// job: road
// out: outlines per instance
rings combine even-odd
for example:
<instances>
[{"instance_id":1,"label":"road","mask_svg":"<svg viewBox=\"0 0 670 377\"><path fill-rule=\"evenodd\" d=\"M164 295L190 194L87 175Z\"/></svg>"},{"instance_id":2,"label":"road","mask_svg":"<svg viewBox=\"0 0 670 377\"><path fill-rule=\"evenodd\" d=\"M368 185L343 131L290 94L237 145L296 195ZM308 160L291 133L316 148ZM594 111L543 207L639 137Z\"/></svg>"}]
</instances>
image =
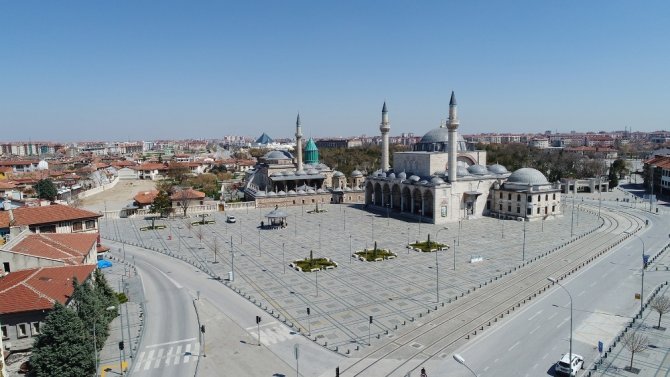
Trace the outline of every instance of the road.
<instances>
[{"instance_id":1,"label":"road","mask_svg":"<svg viewBox=\"0 0 670 377\"><path fill-rule=\"evenodd\" d=\"M295 357L293 351L295 343L299 345L300 351L299 371L302 376L318 376L328 370L331 375L343 357L325 349L297 334L271 316L230 289L189 264L165 255L134 246L125 245L126 257L134 260L145 286L147 301L147 325L136 363L133 367L133 376L177 376L181 377L194 375L197 355L199 351L198 340L198 324L192 301L196 297L205 298L234 321L237 326L246 330L253 339L257 339L256 315L261 317L261 342L263 346L284 362L276 363L275 375L295 375ZM189 358L183 357L181 362L177 363L174 354L178 351L184 354L188 345L193 355ZM159 360L165 359L172 348L173 363L169 366ZM256 354L249 353L251 364L258 362ZM119 248L120 244L110 241L104 241L115 249ZM212 344L208 342L207 354L210 356ZM257 375L248 370L246 375L251 376ZM152 359L154 364L147 364ZM241 347L241 353L246 349Z\"/></svg>"},{"instance_id":2,"label":"road","mask_svg":"<svg viewBox=\"0 0 670 377\"><path fill-rule=\"evenodd\" d=\"M569 349L570 319L570 299L565 291L556 285L542 298L534 302L516 315L456 351L465 359L468 366L480 376L511 377L553 375L553 365ZM597 342L602 340L606 347L640 309L640 302L633 297L641 290L641 242L636 236L570 278L561 282L573 297L573 352L584 356L586 368L597 356ZM637 234L644 242L647 254L655 254L668 243L669 220L667 216L652 216L639 212L644 216L651 219L650 225ZM448 376L471 376L470 371L458 364L450 356L430 369L429 375ZM645 295L660 283L670 277L670 272L649 270L645 274Z\"/></svg>"},{"instance_id":3,"label":"road","mask_svg":"<svg viewBox=\"0 0 670 377\"><path fill-rule=\"evenodd\" d=\"M171 268L158 268L152 261L138 253L132 248L126 247L127 255L135 255L135 265L143 283L145 301L145 327L143 339L138 348L137 358L131 367L133 376L144 377L181 377L194 375L197 360L200 350L199 335L195 310L192 301L192 297L189 291L171 277Z\"/></svg>"}]
</instances>

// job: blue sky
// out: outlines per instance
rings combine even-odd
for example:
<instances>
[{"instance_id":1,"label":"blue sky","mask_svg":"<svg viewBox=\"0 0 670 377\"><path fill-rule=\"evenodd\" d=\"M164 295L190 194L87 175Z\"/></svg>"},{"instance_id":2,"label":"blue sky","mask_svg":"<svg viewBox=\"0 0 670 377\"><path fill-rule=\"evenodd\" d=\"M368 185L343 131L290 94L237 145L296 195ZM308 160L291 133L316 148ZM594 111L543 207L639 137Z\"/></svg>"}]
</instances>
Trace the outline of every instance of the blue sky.
<instances>
[{"instance_id":1,"label":"blue sky","mask_svg":"<svg viewBox=\"0 0 670 377\"><path fill-rule=\"evenodd\" d=\"M392 136L408 131L420 135L437 126L447 115L450 91L457 91L462 133L619 130L625 127L646 131L670 128L670 2L666 1L289 1L132 1L2 1L0 10L0 140L144 140L162 138L216 138L232 134L258 136L264 131L273 137L291 137L299 110L306 136L329 137L378 134L382 101L388 102Z\"/></svg>"}]
</instances>

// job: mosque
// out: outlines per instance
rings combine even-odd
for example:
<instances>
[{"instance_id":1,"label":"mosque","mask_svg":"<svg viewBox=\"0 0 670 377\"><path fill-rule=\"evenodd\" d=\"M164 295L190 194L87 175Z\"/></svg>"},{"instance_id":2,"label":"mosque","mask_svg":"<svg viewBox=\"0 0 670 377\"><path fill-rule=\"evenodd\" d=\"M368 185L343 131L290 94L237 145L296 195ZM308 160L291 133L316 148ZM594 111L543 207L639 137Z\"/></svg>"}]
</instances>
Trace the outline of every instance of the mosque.
<instances>
[{"instance_id":1,"label":"mosque","mask_svg":"<svg viewBox=\"0 0 670 377\"><path fill-rule=\"evenodd\" d=\"M333 170L325 164L319 162L318 148L311 137L305 145L303 162L302 131L299 114L296 121L296 158L290 152L283 150L273 150L263 156L252 170L248 171L244 191L246 200L255 202L257 207L265 207L324 204L329 203L362 203L364 198L364 176L359 170L354 170L348 179L342 172Z\"/></svg>"},{"instance_id":2,"label":"mosque","mask_svg":"<svg viewBox=\"0 0 670 377\"><path fill-rule=\"evenodd\" d=\"M560 183L550 183L542 173L533 168L523 168L511 173L504 166L497 164L487 165L486 152L470 147L457 132L459 125L458 108L455 96L452 91L449 107L449 117L447 123L426 133L419 143L415 144L412 151L394 153L392 169L389 160L389 136L390 126L387 107L383 104L380 128L382 139L381 169L367 177L365 183L365 203L368 208L394 211L395 215L423 222L439 224L487 216L525 220L547 219L561 214Z\"/></svg>"}]
</instances>

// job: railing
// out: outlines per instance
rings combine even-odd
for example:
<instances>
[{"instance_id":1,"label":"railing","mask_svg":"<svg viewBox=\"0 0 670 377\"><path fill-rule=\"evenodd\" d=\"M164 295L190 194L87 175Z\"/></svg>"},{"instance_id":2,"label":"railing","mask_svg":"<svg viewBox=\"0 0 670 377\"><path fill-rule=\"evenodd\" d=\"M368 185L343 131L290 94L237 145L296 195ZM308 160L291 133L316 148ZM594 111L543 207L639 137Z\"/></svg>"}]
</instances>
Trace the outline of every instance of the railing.
<instances>
[{"instance_id":1,"label":"railing","mask_svg":"<svg viewBox=\"0 0 670 377\"><path fill-rule=\"evenodd\" d=\"M256 208L256 202L254 201L248 201L246 202L242 202L224 203L224 206L225 210L237 209Z\"/></svg>"}]
</instances>

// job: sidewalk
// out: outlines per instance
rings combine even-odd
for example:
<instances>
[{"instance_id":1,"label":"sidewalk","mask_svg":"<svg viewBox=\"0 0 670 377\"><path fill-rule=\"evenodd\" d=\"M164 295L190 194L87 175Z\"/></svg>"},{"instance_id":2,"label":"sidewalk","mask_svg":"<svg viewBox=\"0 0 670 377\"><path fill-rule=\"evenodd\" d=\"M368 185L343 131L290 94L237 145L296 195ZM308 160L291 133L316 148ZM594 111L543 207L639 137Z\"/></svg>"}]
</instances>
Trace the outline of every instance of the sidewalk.
<instances>
[{"instance_id":1,"label":"sidewalk","mask_svg":"<svg viewBox=\"0 0 670 377\"><path fill-rule=\"evenodd\" d=\"M265 346L258 346L258 339L249 332L242 328L224 313L220 311L204 298L195 301L200 323L205 326L205 347L201 348L204 355L199 358L198 370L197 375L201 377L217 377L222 375L233 376L285 376L294 375L296 368L288 365Z\"/></svg>"},{"instance_id":2,"label":"sidewalk","mask_svg":"<svg viewBox=\"0 0 670 377\"><path fill-rule=\"evenodd\" d=\"M118 292L124 292L128 298L128 302L120 305L117 311L120 315L115 318L110 324L110 334L99 353L99 365L98 374L103 377L118 376L122 362L124 372L132 365L132 360L136 354L139 341L141 337L143 325L143 310L142 303L144 299L142 292L141 280L133 267L120 261L118 252L109 252L104 258L113 262L113 267L102 269L111 287ZM124 350L119 350L119 344L122 340L124 344Z\"/></svg>"},{"instance_id":3,"label":"sidewalk","mask_svg":"<svg viewBox=\"0 0 670 377\"><path fill-rule=\"evenodd\" d=\"M610 349L606 347L601 363L595 366L595 370L584 372L583 376L590 377L636 375L641 377L666 376L670 374L670 314L666 313L662 318L660 330L655 328L658 324L658 313L648 305L646 305L641 319L637 318L631 326L626 328L627 332L633 331L648 337L648 349L634 354L633 368L640 369L638 373L630 372L626 369L630 366L631 353L620 338ZM670 287L667 283L660 288L656 295L670 295Z\"/></svg>"}]
</instances>

